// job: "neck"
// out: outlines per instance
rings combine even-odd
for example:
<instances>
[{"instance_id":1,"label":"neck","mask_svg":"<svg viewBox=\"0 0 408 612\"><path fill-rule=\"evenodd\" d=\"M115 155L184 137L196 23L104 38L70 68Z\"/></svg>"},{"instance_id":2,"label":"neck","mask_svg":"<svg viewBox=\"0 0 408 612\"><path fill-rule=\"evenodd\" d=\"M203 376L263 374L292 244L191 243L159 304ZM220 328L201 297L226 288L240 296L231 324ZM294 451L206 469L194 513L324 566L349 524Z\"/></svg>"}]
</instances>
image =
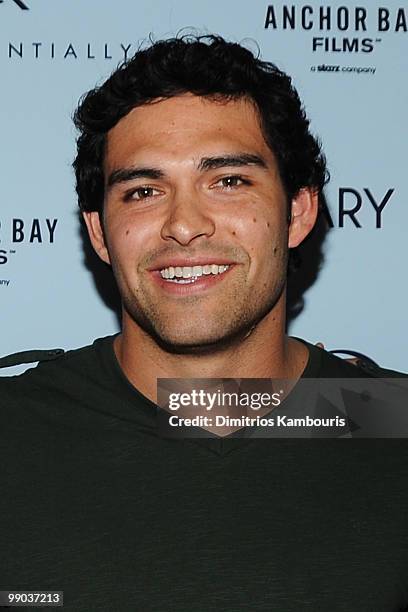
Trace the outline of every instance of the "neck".
<instances>
[{"instance_id":1,"label":"neck","mask_svg":"<svg viewBox=\"0 0 408 612\"><path fill-rule=\"evenodd\" d=\"M158 378L283 378L297 380L301 375L308 360L308 350L303 344L286 336L285 331L285 298L283 294L278 303L245 337L226 347L215 347L213 352L202 354L180 354L170 353L161 347L125 313L123 320L123 331L115 340L114 349L118 360L124 373L128 379L140 392L153 401L157 401L156 387Z\"/></svg>"}]
</instances>

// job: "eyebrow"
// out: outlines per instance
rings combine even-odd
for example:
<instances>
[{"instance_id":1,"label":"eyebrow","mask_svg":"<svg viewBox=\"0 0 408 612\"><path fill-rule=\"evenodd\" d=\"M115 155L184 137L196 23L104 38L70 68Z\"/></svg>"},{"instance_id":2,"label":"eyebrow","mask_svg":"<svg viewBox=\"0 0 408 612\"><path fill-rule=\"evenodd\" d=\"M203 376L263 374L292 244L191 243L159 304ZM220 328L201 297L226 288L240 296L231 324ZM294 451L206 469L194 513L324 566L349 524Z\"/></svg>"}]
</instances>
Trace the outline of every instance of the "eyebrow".
<instances>
[{"instance_id":1,"label":"eyebrow","mask_svg":"<svg viewBox=\"0 0 408 612\"><path fill-rule=\"evenodd\" d=\"M202 158L198 165L198 170L209 170L228 167L257 166L263 168L267 168L266 161L261 156L247 153L239 153L241 154L236 154Z\"/></svg>"},{"instance_id":2,"label":"eyebrow","mask_svg":"<svg viewBox=\"0 0 408 612\"><path fill-rule=\"evenodd\" d=\"M219 156L205 157L200 160L197 167L198 171L205 171L227 167L256 166L267 169L267 163L261 156L247 153L240 153L238 154L225 155ZM131 167L127 168L122 168L115 170L108 176L107 187L110 188L116 184L128 182L141 178L156 180L165 178L165 174L161 169L150 167Z\"/></svg>"},{"instance_id":3,"label":"eyebrow","mask_svg":"<svg viewBox=\"0 0 408 612\"><path fill-rule=\"evenodd\" d=\"M109 176L107 183L108 189L116 184L127 182L140 178L145 178L155 180L161 179L165 176L164 172L159 169L146 167L131 167L125 168L118 169L112 172Z\"/></svg>"}]
</instances>

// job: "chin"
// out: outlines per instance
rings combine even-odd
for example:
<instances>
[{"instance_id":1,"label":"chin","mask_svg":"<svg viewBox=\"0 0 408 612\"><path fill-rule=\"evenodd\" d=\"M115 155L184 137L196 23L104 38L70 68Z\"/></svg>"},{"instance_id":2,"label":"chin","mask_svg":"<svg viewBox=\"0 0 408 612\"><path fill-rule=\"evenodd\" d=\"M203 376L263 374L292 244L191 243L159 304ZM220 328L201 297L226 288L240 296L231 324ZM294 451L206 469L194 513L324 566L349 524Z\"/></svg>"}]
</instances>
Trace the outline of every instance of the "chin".
<instances>
[{"instance_id":1,"label":"chin","mask_svg":"<svg viewBox=\"0 0 408 612\"><path fill-rule=\"evenodd\" d=\"M200 334L197 331L197 327L189 333L177 329L177 333L163 333L155 332L155 339L160 346L168 352L178 354L205 355L211 354L229 349L241 341L250 334L252 328L247 326L241 327L232 330L227 334L224 328L222 331L216 329L212 334L207 330Z\"/></svg>"}]
</instances>

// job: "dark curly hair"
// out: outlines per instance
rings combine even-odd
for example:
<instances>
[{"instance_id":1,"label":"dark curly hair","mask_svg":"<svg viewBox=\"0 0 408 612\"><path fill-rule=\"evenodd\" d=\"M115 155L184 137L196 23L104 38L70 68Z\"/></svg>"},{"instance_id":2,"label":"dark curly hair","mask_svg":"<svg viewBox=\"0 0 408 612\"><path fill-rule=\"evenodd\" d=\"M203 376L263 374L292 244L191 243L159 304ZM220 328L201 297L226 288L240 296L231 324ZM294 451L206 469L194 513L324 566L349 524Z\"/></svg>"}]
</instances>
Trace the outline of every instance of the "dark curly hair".
<instances>
[{"instance_id":1,"label":"dark curly hair","mask_svg":"<svg viewBox=\"0 0 408 612\"><path fill-rule=\"evenodd\" d=\"M74 115L74 122L80 133L77 143L77 155L73 164L76 176L76 184L79 206L82 211L103 211L104 183L103 165L106 137L109 130L134 108L148 103L159 98L169 98L186 92L215 99L235 99L244 97L252 101L258 109L265 139L276 158L280 174L289 202L302 187L311 187L320 192L327 180L325 159L318 142L309 131L309 123L298 95L291 83L291 79L273 64L259 59L251 51L236 43L228 42L221 37L212 35L200 36L189 35L155 42L148 48L139 50L131 59L125 62L99 87L92 90L85 95Z\"/></svg>"}]
</instances>

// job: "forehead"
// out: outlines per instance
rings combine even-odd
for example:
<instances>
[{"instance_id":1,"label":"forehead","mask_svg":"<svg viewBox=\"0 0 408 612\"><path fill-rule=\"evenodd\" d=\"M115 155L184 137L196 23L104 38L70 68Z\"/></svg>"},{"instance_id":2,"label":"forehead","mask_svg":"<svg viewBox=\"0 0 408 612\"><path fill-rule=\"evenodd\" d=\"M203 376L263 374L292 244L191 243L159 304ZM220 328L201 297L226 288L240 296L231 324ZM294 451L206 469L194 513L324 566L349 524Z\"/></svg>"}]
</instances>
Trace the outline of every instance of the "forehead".
<instances>
[{"instance_id":1,"label":"forehead","mask_svg":"<svg viewBox=\"0 0 408 612\"><path fill-rule=\"evenodd\" d=\"M203 155L241 151L262 155L273 163L273 155L265 141L261 128L259 114L253 103L244 98L233 100L215 100L189 94L184 94L167 99L160 100L135 108L124 117L108 133L105 161L106 170L110 170L147 154L152 158L159 158L169 155L175 158L198 158Z\"/></svg>"}]
</instances>

